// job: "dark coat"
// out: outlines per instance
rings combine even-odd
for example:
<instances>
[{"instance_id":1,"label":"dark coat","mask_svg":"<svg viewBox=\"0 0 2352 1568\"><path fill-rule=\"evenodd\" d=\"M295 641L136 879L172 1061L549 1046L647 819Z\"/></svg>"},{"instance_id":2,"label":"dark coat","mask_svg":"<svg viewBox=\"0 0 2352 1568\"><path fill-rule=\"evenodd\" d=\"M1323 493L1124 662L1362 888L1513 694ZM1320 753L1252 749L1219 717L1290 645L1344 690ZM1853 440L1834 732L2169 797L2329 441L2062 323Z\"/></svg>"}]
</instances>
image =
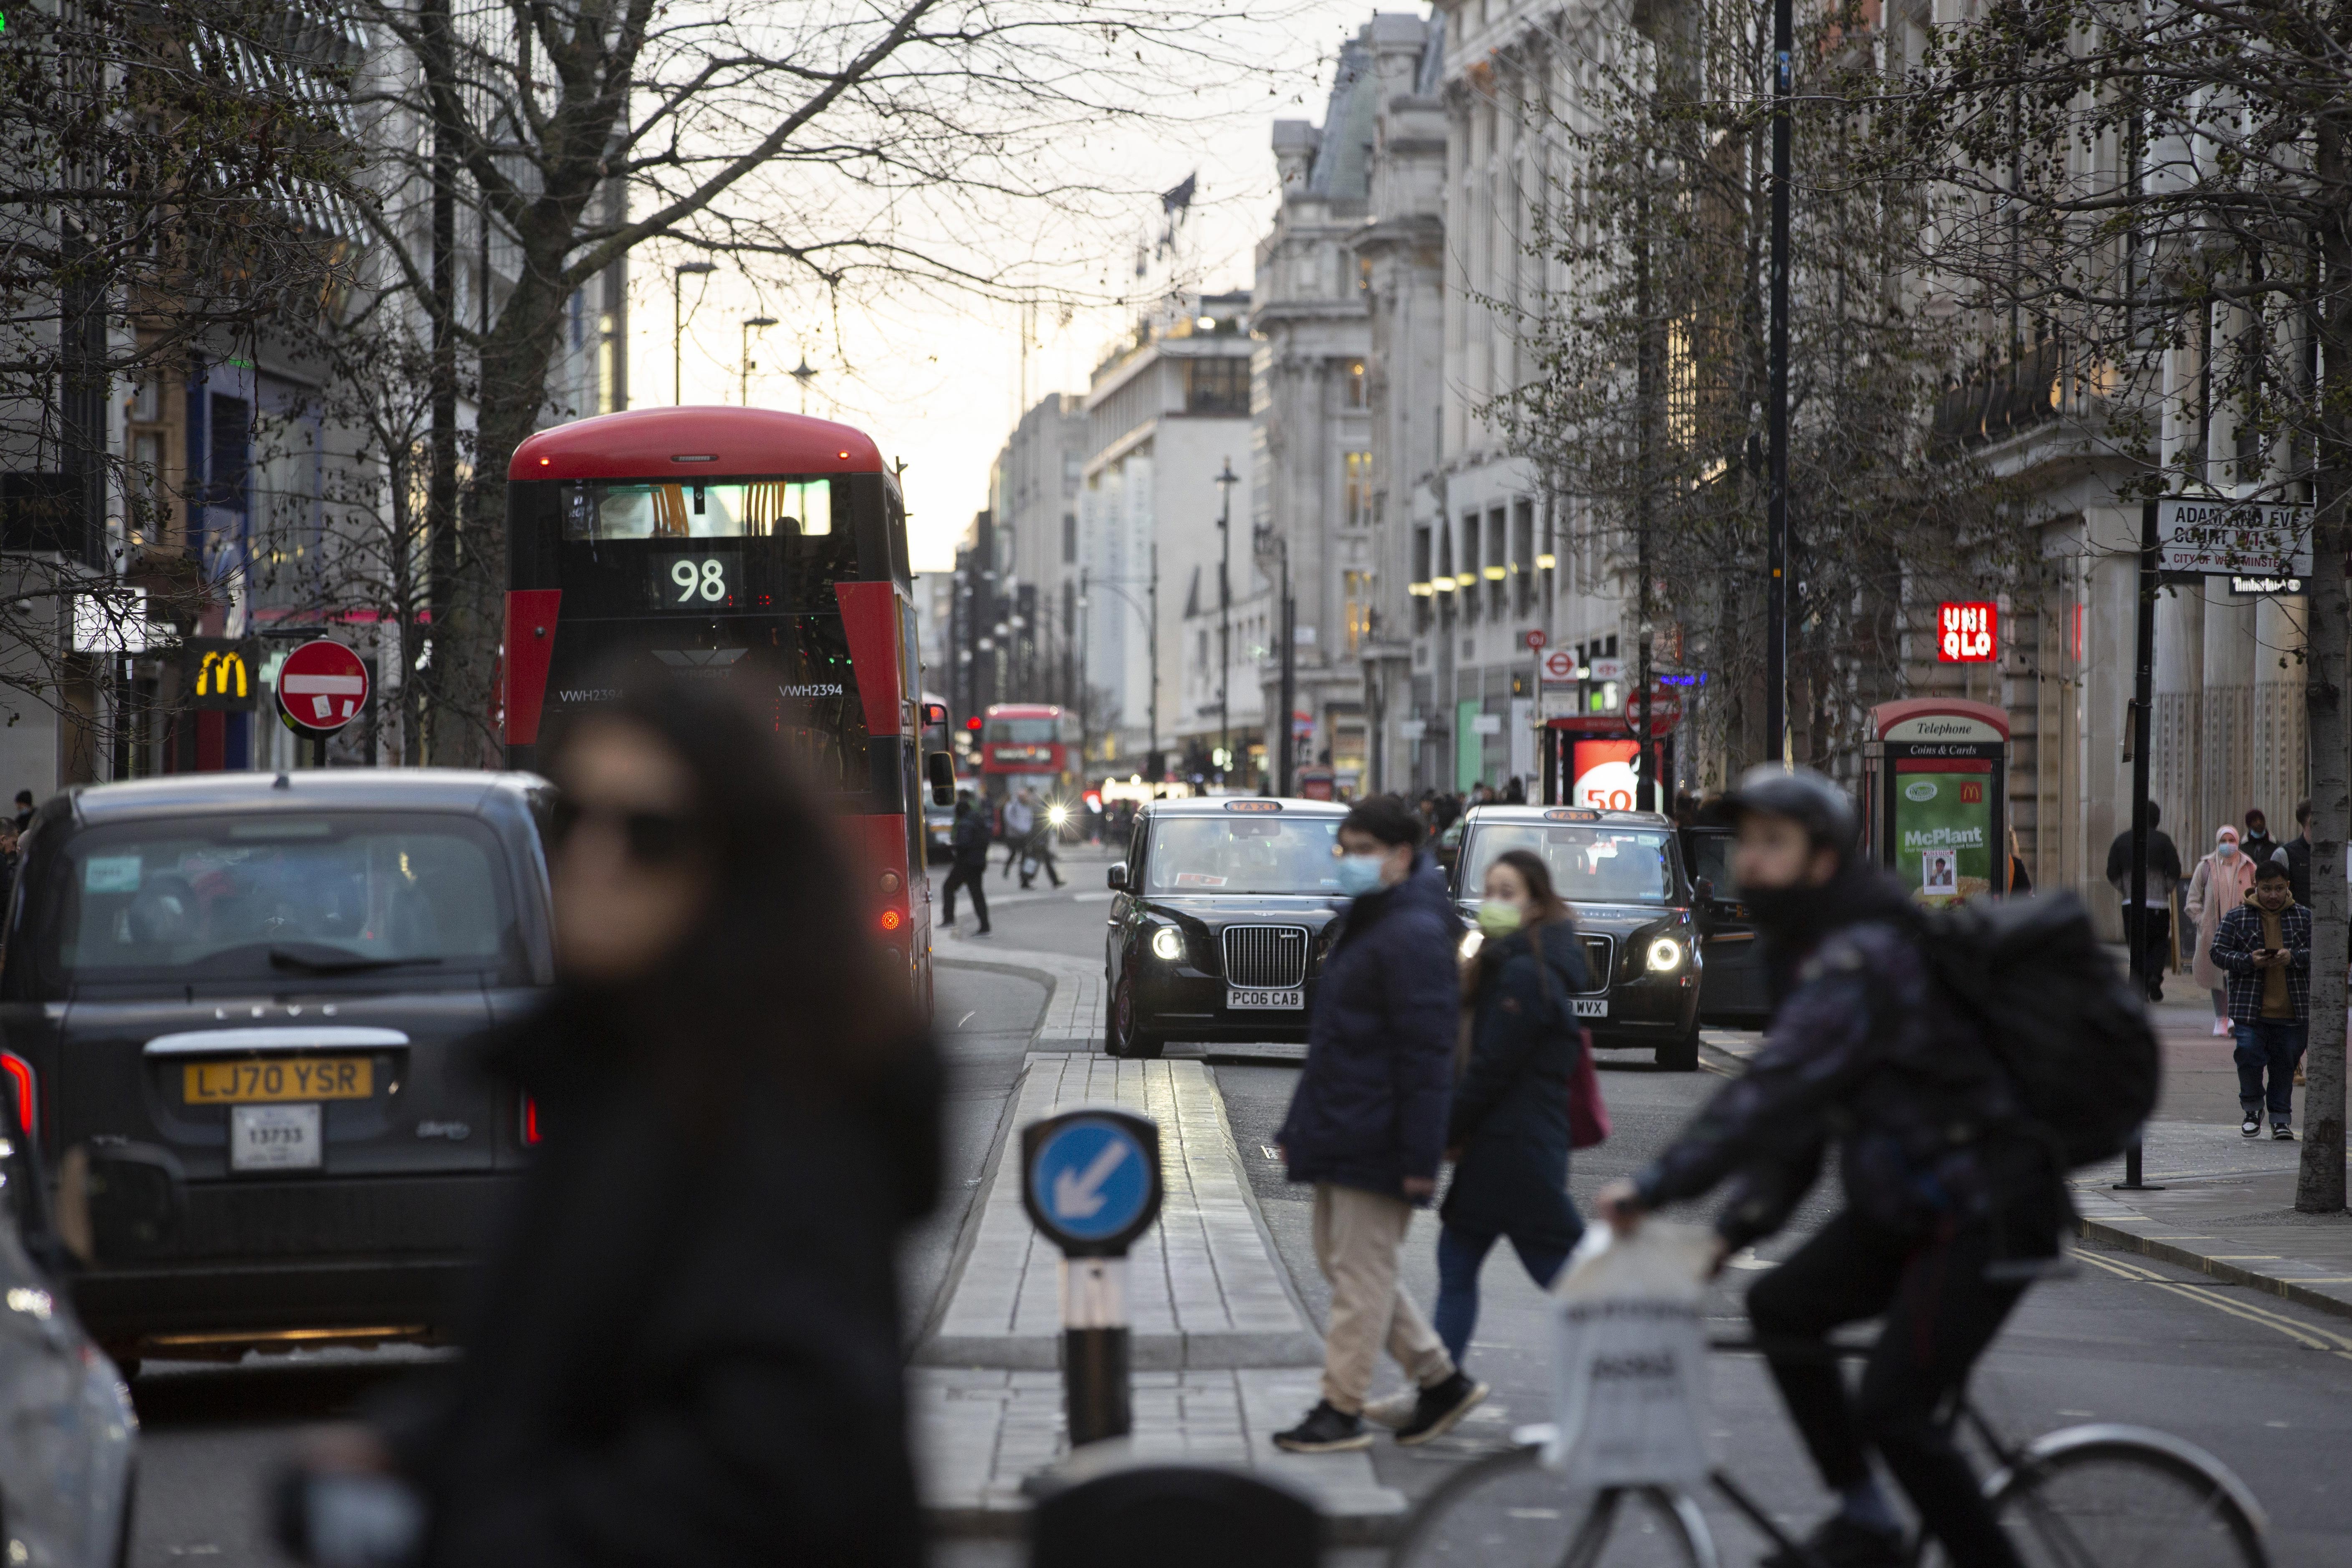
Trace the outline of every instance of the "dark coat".
<instances>
[{"instance_id":1,"label":"dark coat","mask_svg":"<svg viewBox=\"0 0 2352 1568\"><path fill-rule=\"evenodd\" d=\"M1580 1229L1564 1198L1570 1154L1569 1088L1583 1043L1568 1005L1570 994L1589 986L1580 942L1570 922L1560 921L1490 944L1482 952L1471 1052L1453 1098L1447 1143L1461 1152L1442 1210L1446 1225L1478 1234L1525 1236L1562 1247L1572 1245ZM1544 972L1538 971L1535 935L1542 937Z\"/></svg>"},{"instance_id":2,"label":"dark coat","mask_svg":"<svg viewBox=\"0 0 2352 1568\"><path fill-rule=\"evenodd\" d=\"M951 848L953 864L984 866L987 862L992 837L988 819L982 813L975 809L961 813L955 821L951 833Z\"/></svg>"},{"instance_id":3,"label":"dark coat","mask_svg":"<svg viewBox=\"0 0 2352 1568\"><path fill-rule=\"evenodd\" d=\"M2252 1024L2262 1021L2266 970L2257 967L2252 955L2264 945L2262 912L2250 890L2239 905L2224 912L2209 942L2209 952L2214 964L2227 973L2226 1006L2231 1022ZM2293 954L2284 973L2293 1023L2305 1024L2308 1020L2313 920L2309 910L2292 902L2279 914L2282 945Z\"/></svg>"},{"instance_id":4,"label":"dark coat","mask_svg":"<svg viewBox=\"0 0 2352 1568\"><path fill-rule=\"evenodd\" d=\"M918 1567L925 1554L908 1450L894 1251L905 1226L932 1204L939 1176L939 1068L928 1041L911 1047L898 1070L851 1101L750 1083L697 1111L666 1107L639 1049L585 1005L559 1005L493 1044L491 1060L535 1098L547 1135L487 1265L463 1359L442 1386L388 1411L387 1439L429 1503L431 1568L584 1568L590 1564L764 1564L778 1562Z\"/></svg>"},{"instance_id":5,"label":"dark coat","mask_svg":"<svg viewBox=\"0 0 2352 1568\"><path fill-rule=\"evenodd\" d=\"M2172 838L2160 828L2151 828L2147 836L2147 895L2152 902L2160 903L2172 889L2183 880L2182 866ZM2132 834L2128 827L2113 841L2106 864L2106 879L2121 897L2128 899Z\"/></svg>"},{"instance_id":6,"label":"dark coat","mask_svg":"<svg viewBox=\"0 0 2352 1568\"><path fill-rule=\"evenodd\" d=\"M1843 1188L1850 1207L1890 1233L1916 1236L1938 1225L2006 1217L2019 1237L2047 1243L2065 1215L2064 1187L2039 1140L2019 1132L2024 1118L2014 1084L1937 985L1919 942L1909 897L1880 872L1854 869L1819 895L1822 918L1793 940L1768 946L1768 960L1789 968L1789 984L1764 1043L1741 1076L1724 1085L1668 1148L1633 1179L1644 1207L1696 1196L1727 1177L1737 1177L1716 1229L1735 1247L1779 1229L1815 1182L1831 1142L1838 1143Z\"/></svg>"},{"instance_id":7,"label":"dark coat","mask_svg":"<svg viewBox=\"0 0 2352 1568\"><path fill-rule=\"evenodd\" d=\"M2273 858L2282 858L2288 868L2290 882L2295 902L2308 910L2310 903L2311 844L2306 832L2282 846Z\"/></svg>"},{"instance_id":8,"label":"dark coat","mask_svg":"<svg viewBox=\"0 0 2352 1568\"><path fill-rule=\"evenodd\" d=\"M1320 971L1306 1064L1280 1134L1291 1181L1336 1184L1399 1197L1405 1177L1435 1178L1444 1147L1459 1003L1457 952L1463 930L1437 867L1423 855L1405 881L1354 900Z\"/></svg>"}]
</instances>

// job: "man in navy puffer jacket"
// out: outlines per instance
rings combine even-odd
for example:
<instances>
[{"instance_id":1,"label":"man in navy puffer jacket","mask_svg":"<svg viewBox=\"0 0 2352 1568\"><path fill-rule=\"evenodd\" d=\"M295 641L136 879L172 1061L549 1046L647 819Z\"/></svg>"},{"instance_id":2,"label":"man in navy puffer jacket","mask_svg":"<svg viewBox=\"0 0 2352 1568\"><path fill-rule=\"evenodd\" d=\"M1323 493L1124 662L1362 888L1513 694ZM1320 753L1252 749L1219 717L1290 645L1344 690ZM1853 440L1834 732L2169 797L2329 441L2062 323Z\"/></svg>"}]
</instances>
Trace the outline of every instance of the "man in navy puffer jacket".
<instances>
[{"instance_id":1,"label":"man in navy puffer jacket","mask_svg":"<svg viewBox=\"0 0 2352 1568\"><path fill-rule=\"evenodd\" d=\"M1353 900L1320 972L1305 1068L1279 1137L1291 1181L1314 1184L1314 1237L1318 1260L1332 1288L1322 1399L1299 1426L1274 1438L1292 1451L1324 1452L1370 1446L1361 1414L1377 1355L1383 1343L1423 1394L1411 1430L1443 1427L1456 1408L1475 1402L1475 1386L1457 1370L1426 1319L1397 1285L1397 1254L1415 1206L1430 1201L1444 1148L1459 1000L1456 953L1462 931L1438 867L1418 852L1423 824L1404 801L1383 795L1358 803L1339 828L1339 881Z\"/></svg>"}]
</instances>

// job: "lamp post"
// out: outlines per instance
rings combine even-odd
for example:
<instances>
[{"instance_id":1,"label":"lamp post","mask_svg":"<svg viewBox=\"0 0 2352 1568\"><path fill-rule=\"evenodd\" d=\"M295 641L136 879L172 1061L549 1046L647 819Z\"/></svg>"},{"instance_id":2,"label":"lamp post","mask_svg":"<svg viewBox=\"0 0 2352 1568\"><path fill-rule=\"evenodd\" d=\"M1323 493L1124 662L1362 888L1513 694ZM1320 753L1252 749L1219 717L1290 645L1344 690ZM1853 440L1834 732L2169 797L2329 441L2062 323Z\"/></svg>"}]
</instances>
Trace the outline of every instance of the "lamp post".
<instances>
[{"instance_id":1,"label":"lamp post","mask_svg":"<svg viewBox=\"0 0 2352 1568\"><path fill-rule=\"evenodd\" d=\"M1787 758L1788 517L1788 416L1791 144L1792 0L1774 0L1769 288L1767 416L1769 449L1767 527L1768 584L1766 640L1766 748L1769 760L1782 761Z\"/></svg>"},{"instance_id":2,"label":"lamp post","mask_svg":"<svg viewBox=\"0 0 2352 1568\"><path fill-rule=\"evenodd\" d=\"M808 384L820 372L807 363L803 350L799 363L793 370L789 373L799 384L799 412L805 416Z\"/></svg>"},{"instance_id":3,"label":"lamp post","mask_svg":"<svg viewBox=\"0 0 2352 1568\"><path fill-rule=\"evenodd\" d=\"M740 401L743 406L749 407L748 388L749 372L754 367L749 357L749 338L752 330L768 328L778 324L776 319L763 315L744 319L742 322L742 345L740 364Z\"/></svg>"},{"instance_id":4,"label":"lamp post","mask_svg":"<svg viewBox=\"0 0 2352 1568\"><path fill-rule=\"evenodd\" d=\"M682 339L683 328L682 289L683 278L688 275L706 276L718 270L716 265L707 261L676 263L674 268L673 289L673 334L674 405L682 405Z\"/></svg>"},{"instance_id":5,"label":"lamp post","mask_svg":"<svg viewBox=\"0 0 2352 1568\"><path fill-rule=\"evenodd\" d=\"M1254 530L1254 549L1260 553L1269 549L1276 553L1279 564L1278 647L1279 667L1279 738L1276 744L1276 795L1288 797L1294 789L1296 738L1293 717L1296 696L1296 637L1295 606L1287 553L1287 539L1267 526Z\"/></svg>"},{"instance_id":6,"label":"lamp post","mask_svg":"<svg viewBox=\"0 0 2352 1568\"><path fill-rule=\"evenodd\" d=\"M1230 560L1231 553L1230 509L1231 487L1238 480L1226 457L1215 479L1221 489L1221 509L1218 526L1221 537L1220 578L1218 587L1220 616L1220 746L1219 784L1223 784L1232 761L1230 732Z\"/></svg>"}]
</instances>

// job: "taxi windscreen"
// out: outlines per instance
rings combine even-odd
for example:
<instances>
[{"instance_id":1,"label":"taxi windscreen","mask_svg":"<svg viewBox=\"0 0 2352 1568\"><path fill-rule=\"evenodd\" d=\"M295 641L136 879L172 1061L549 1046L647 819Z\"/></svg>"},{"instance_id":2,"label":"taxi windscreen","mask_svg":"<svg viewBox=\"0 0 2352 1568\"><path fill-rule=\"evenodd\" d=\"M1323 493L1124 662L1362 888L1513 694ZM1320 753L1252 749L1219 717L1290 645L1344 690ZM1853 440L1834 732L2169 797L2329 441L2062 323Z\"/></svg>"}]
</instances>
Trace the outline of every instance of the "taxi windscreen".
<instances>
[{"instance_id":1,"label":"taxi windscreen","mask_svg":"<svg viewBox=\"0 0 2352 1568\"><path fill-rule=\"evenodd\" d=\"M1460 886L1465 896L1477 897L1486 870L1502 854L1514 849L1532 850L1545 861L1559 896L1571 903L1669 903L1676 894L1671 835L1664 831L1586 825L1516 823L1478 825L1472 838Z\"/></svg>"},{"instance_id":2,"label":"taxi windscreen","mask_svg":"<svg viewBox=\"0 0 2352 1568\"><path fill-rule=\"evenodd\" d=\"M1169 816L1155 823L1146 855L1145 891L1160 894L1330 894L1339 889L1334 849L1339 817Z\"/></svg>"},{"instance_id":3,"label":"taxi windscreen","mask_svg":"<svg viewBox=\"0 0 2352 1568\"><path fill-rule=\"evenodd\" d=\"M462 817L416 814L273 816L98 828L75 838L55 873L44 954L58 970L88 980L201 979L386 972L417 974L503 967L520 947L499 843L485 826Z\"/></svg>"}]
</instances>

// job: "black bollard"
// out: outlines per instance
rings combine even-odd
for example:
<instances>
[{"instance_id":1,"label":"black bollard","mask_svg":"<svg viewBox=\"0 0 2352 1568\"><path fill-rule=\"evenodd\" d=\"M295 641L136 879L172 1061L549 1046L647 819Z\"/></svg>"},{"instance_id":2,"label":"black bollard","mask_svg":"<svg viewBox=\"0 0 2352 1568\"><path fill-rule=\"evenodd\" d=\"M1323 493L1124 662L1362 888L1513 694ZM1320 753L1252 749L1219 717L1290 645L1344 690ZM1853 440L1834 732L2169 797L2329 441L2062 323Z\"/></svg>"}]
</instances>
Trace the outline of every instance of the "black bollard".
<instances>
[{"instance_id":1,"label":"black bollard","mask_svg":"<svg viewBox=\"0 0 2352 1568\"><path fill-rule=\"evenodd\" d=\"M1161 1200L1159 1130L1151 1120L1111 1107L1089 1108L1062 1113L1022 1129L1024 1208L1041 1233L1065 1254L1059 1267L1063 1367L1068 1434L1072 1447L1127 1435L1131 1431L1130 1328L1127 1300L1128 1248L1156 1219Z\"/></svg>"},{"instance_id":2,"label":"black bollard","mask_svg":"<svg viewBox=\"0 0 2352 1568\"><path fill-rule=\"evenodd\" d=\"M1123 1257L1065 1258L1060 1267L1063 1326L1063 1363L1069 1440L1073 1447L1107 1438L1128 1436L1132 1427L1129 1326L1126 1299L1127 1259Z\"/></svg>"}]
</instances>

